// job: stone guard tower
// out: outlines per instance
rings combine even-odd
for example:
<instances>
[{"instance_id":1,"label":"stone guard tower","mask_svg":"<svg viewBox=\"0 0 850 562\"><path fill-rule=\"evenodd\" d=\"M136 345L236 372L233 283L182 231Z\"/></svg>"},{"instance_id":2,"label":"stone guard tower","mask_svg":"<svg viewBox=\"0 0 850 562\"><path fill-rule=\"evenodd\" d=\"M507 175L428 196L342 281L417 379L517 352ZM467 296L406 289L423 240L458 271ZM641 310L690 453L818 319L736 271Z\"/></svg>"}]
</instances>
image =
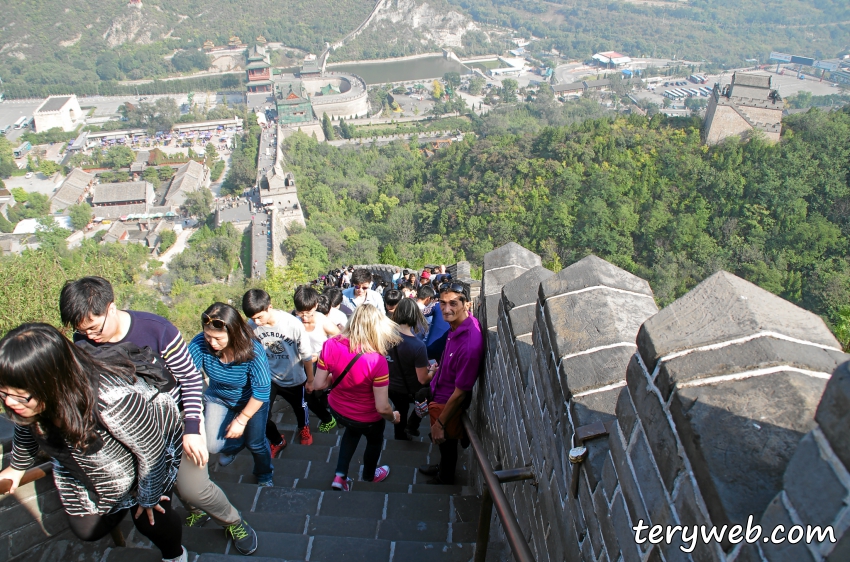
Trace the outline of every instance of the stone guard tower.
<instances>
[{"instance_id":1,"label":"stone guard tower","mask_svg":"<svg viewBox=\"0 0 850 562\"><path fill-rule=\"evenodd\" d=\"M729 136L748 137L755 130L759 130L769 141L778 142L780 138L782 113L784 108L784 103L773 85L772 77L765 75L734 73L731 84L722 87L716 83L706 111L705 124L705 142L710 145L717 144Z\"/></svg>"}]
</instances>

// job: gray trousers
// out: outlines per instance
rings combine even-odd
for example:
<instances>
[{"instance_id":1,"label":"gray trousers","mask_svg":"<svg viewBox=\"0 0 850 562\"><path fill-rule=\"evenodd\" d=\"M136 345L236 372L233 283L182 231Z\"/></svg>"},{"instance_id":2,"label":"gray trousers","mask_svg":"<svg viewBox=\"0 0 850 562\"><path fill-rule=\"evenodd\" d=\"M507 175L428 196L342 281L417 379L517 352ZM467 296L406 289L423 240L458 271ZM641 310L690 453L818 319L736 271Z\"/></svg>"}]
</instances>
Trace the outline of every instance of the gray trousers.
<instances>
[{"instance_id":1,"label":"gray trousers","mask_svg":"<svg viewBox=\"0 0 850 562\"><path fill-rule=\"evenodd\" d=\"M209 462L204 467L200 467L187 457L184 452L178 472L176 485L179 498L188 511L195 513L205 512L217 523L222 526L236 524L241 521L241 516L220 488L210 480L208 470Z\"/></svg>"}]
</instances>

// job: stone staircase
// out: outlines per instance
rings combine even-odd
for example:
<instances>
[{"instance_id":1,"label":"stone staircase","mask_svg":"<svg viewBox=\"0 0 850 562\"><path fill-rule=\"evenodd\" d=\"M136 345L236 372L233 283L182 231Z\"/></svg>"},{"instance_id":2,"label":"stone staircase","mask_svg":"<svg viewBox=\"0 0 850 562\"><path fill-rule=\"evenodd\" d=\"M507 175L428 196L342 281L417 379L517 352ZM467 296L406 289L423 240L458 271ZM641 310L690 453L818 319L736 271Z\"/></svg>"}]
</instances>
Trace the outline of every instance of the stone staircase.
<instances>
[{"instance_id":1,"label":"stone staircase","mask_svg":"<svg viewBox=\"0 0 850 562\"><path fill-rule=\"evenodd\" d=\"M258 488L252 474L253 460L246 450L231 464L220 468L213 459L211 476L259 535L259 548L249 559L258 562L308 561L313 562L467 562L473 559L481 499L467 486L470 456L461 452L456 486L427 485L416 467L439 459L439 452L427 435L427 421L422 423L423 436L414 441L395 441L391 425L387 424L381 462L392 467L389 478L380 484L360 480L365 439L362 439L348 474L355 480L350 493L331 489L342 430L338 427L328 434L318 433L316 416L310 416L314 440L312 446L302 446L295 441L295 419L285 402L277 401L277 425L289 444L274 462L274 488ZM54 541L48 548L16 560L36 561L159 562L159 552L143 537L137 533L128 516L122 524L128 547L116 548L109 537L92 544L68 538ZM223 532L213 521L200 528L183 528L183 545L190 551L189 562L218 562L235 561L241 558Z\"/></svg>"}]
</instances>

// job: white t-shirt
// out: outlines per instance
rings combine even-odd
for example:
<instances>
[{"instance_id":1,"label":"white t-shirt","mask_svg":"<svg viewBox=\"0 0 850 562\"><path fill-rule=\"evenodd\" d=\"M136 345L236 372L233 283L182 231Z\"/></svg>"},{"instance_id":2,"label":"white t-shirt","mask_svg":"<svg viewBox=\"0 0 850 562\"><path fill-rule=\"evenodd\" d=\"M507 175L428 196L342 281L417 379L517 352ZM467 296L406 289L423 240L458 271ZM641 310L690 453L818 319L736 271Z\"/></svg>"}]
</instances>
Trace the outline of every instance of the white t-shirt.
<instances>
[{"instance_id":1,"label":"white t-shirt","mask_svg":"<svg viewBox=\"0 0 850 562\"><path fill-rule=\"evenodd\" d=\"M327 316L330 321L336 325L341 329L347 326L348 321L348 317L338 308L331 308Z\"/></svg>"},{"instance_id":2,"label":"white t-shirt","mask_svg":"<svg viewBox=\"0 0 850 562\"><path fill-rule=\"evenodd\" d=\"M328 338L324 328L327 318L324 314L318 312L314 312L314 329L311 331L305 331L312 354L318 355L321 351L324 343Z\"/></svg>"},{"instance_id":3,"label":"white t-shirt","mask_svg":"<svg viewBox=\"0 0 850 562\"><path fill-rule=\"evenodd\" d=\"M273 324L259 327L250 319L249 324L265 350L269 365L272 381L279 386L286 387L301 385L306 381L306 375L301 361L310 359L312 354L310 337L299 319L284 311L272 309Z\"/></svg>"}]
</instances>

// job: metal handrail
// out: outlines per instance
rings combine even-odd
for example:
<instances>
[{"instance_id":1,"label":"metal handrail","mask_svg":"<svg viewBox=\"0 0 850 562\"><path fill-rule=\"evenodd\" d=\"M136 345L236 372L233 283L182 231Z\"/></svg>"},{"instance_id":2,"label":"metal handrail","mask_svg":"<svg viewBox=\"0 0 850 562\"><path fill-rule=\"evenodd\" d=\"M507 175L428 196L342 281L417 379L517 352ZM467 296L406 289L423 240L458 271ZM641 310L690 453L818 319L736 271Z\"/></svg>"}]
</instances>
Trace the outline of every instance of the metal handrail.
<instances>
[{"instance_id":1,"label":"metal handrail","mask_svg":"<svg viewBox=\"0 0 850 562\"><path fill-rule=\"evenodd\" d=\"M517 562L534 562L534 558L530 548L524 536L509 502L502 489L499 476L495 473L482 444L467 414L463 412L462 417L462 422L465 428L474 453L483 474L486 485L484 503L482 507L482 519L488 501L494 506L503 526L508 543ZM486 555L486 544L489 538L489 510L487 510L487 521L485 525L479 520L479 529L478 544L476 548L476 562L483 559ZM530 470L523 473L519 471L501 471L507 482L525 478L529 476L533 477ZM492 499L485 497L489 495Z\"/></svg>"}]
</instances>

